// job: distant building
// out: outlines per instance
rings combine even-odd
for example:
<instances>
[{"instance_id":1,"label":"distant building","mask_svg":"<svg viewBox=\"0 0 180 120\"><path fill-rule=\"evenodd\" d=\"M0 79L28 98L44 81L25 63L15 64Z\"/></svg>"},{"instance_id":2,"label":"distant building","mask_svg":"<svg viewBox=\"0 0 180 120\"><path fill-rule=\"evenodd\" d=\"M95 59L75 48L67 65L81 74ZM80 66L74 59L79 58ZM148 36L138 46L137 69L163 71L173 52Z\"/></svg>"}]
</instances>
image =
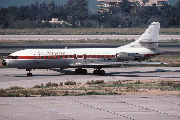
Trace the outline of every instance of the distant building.
<instances>
[{"instance_id":1,"label":"distant building","mask_svg":"<svg viewBox=\"0 0 180 120\"><path fill-rule=\"evenodd\" d=\"M48 21L51 23L59 23L61 21L58 21L58 18L52 18L52 21Z\"/></svg>"},{"instance_id":2,"label":"distant building","mask_svg":"<svg viewBox=\"0 0 180 120\"><path fill-rule=\"evenodd\" d=\"M110 7L118 7L118 3L122 2L122 0L96 0L101 3L96 6L100 7L101 8L97 10L98 13L107 12L108 12ZM153 6L151 5L156 4L156 6L162 6L166 3L168 3L168 0L127 0L132 4L130 5L138 4L136 5L147 6Z\"/></svg>"},{"instance_id":3,"label":"distant building","mask_svg":"<svg viewBox=\"0 0 180 120\"><path fill-rule=\"evenodd\" d=\"M62 20L63 21L58 21L58 18L52 18L52 21L49 21L50 22L48 23L57 24L61 24L63 28L64 27L71 26L73 25L68 23L67 22ZM48 21L46 21L42 20L42 23L48 22Z\"/></svg>"},{"instance_id":4,"label":"distant building","mask_svg":"<svg viewBox=\"0 0 180 120\"><path fill-rule=\"evenodd\" d=\"M52 18L52 19L53 20L48 22L54 24L58 24L58 23L62 25L64 22L64 24L68 24L68 23L62 20L63 21L58 21L58 18ZM43 23L47 21L42 20L42 24Z\"/></svg>"}]
</instances>

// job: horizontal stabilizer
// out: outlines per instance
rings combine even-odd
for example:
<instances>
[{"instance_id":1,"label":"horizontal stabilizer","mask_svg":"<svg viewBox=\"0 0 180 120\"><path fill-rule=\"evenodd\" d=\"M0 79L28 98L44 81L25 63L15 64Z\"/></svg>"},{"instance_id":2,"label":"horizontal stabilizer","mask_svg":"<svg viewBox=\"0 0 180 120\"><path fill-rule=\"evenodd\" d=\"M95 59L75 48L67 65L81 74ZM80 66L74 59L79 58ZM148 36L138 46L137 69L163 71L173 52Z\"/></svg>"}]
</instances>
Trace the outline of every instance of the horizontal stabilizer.
<instances>
[{"instance_id":1,"label":"horizontal stabilizer","mask_svg":"<svg viewBox=\"0 0 180 120\"><path fill-rule=\"evenodd\" d=\"M140 41L140 44L147 44L160 43L177 43L179 42L171 41Z\"/></svg>"}]
</instances>

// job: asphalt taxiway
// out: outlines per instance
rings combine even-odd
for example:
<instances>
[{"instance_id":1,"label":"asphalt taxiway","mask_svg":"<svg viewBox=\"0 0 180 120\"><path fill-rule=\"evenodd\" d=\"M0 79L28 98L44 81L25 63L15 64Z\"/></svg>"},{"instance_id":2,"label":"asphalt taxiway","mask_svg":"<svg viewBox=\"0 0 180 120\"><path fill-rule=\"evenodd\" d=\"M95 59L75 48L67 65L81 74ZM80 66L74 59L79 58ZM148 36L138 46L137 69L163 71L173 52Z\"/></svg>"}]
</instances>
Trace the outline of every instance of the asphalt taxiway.
<instances>
[{"instance_id":1,"label":"asphalt taxiway","mask_svg":"<svg viewBox=\"0 0 180 120\"><path fill-rule=\"evenodd\" d=\"M102 119L103 120L109 119L118 120L180 120L180 95L113 95L109 96L109 95L96 96L92 96L68 96L46 97L5 97L0 97L0 120L30 120L34 119L53 120L98 120ZM180 67L133 67L131 68L110 68L104 69L107 73L103 76L97 76L92 74L93 69L87 69L88 71L87 75L75 75L73 71L75 69L69 69L65 71L58 69L45 70L39 69L32 71L33 75L32 77L27 77L25 69L5 68L0 68L0 88L8 88L12 86L19 86L23 87L28 88L41 83L45 84L48 82L53 82L58 83L68 81L66 80L74 81L77 83L86 83L87 81L94 80L114 81L123 80L150 80L165 79L169 79L180 80Z\"/></svg>"},{"instance_id":2,"label":"asphalt taxiway","mask_svg":"<svg viewBox=\"0 0 180 120\"><path fill-rule=\"evenodd\" d=\"M107 71L106 72L105 76L93 75L93 70L95 70L91 68L87 68L88 73L85 75L79 74L81 75L76 75L73 68L62 70L58 68L49 70L43 69L38 69L31 71L33 75L32 77L27 77L25 69L8 68L4 68L0 69L0 88L8 88L12 86L18 86L27 88L28 87L32 87L35 85L40 85L41 83L45 84L49 82L51 82L58 83L68 81L66 80L74 81L77 83L87 83L87 81L96 80L112 81L125 80L147 80L168 79L180 79L180 67L130 67L126 68L104 68L103 70Z\"/></svg>"},{"instance_id":3,"label":"asphalt taxiway","mask_svg":"<svg viewBox=\"0 0 180 120\"><path fill-rule=\"evenodd\" d=\"M0 35L0 40L83 40L81 39L86 40L90 39L92 40L96 40L96 39L100 40L117 39L129 39L127 40L133 39L137 39L142 35ZM159 39L161 40L165 40L178 39L178 40L180 39L180 35L159 35Z\"/></svg>"},{"instance_id":4,"label":"asphalt taxiway","mask_svg":"<svg viewBox=\"0 0 180 120\"><path fill-rule=\"evenodd\" d=\"M180 120L180 95L134 95L125 96L123 95L113 95L111 96L69 96L51 97L25 98L27 97L21 98L0 98L0 119L3 120L60 120L111 120L109 119L118 120Z\"/></svg>"}]
</instances>

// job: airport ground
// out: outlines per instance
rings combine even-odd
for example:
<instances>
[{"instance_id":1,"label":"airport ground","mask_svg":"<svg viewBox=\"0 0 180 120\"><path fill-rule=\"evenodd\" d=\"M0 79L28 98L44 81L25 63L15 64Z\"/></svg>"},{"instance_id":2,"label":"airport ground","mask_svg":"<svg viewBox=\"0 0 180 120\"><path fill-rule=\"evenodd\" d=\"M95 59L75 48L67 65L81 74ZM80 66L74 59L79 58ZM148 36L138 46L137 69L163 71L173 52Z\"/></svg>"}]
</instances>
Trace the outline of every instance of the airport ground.
<instances>
[{"instance_id":1,"label":"airport ground","mask_svg":"<svg viewBox=\"0 0 180 120\"><path fill-rule=\"evenodd\" d=\"M29 97L24 97L6 98L0 98L0 120L7 120L36 120L107 120L111 119L116 120L180 120L180 113L179 115L180 108L180 101L179 103L180 95L109 95L106 96L102 95L101 96L95 95L97 96L91 95L93 96L72 96L50 97L35 97L37 98Z\"/></svg>"},{"instance_id":2,"label":"airport ground","mask_svg":"<svg viewBox=\"0 0 180 120\"><path fill-rule=\"evenodd\" d=\"M3 35L142 35L146 28L53 28L38 28L36 29L0 29L0 34ZM180 29L178 28L161 28L160 30L160 34L167 35L180 35Z\"/></svg>"},{"instance_id":3,"label":"airport ground","mask_svg":"<svg viewBox=\"0 0 180 120\"><path fill-rule=\"evenodd\" d=\"M21 91L20 95L24 94L29 95L28 89L32 93L34 89L36 92L42 91L45 96L33 94L31 97L0 97L0 119L5 120L10 119L14 120L23 119L29 120L34 119L55 120L59 119L66 120L97 120L101 119L104 120L108 119L123 120L162 120L176 120L180 119L180 93L179 88L174 89L168 84L175 83L180 84L180 73L179 67L136 67L132 68L115 68L105 69L106 73L105 76L96 76L92 74L93 69L88 69L87 75L75 75L72 68L65 74L58 69L46 70L35 70L32 77L27 77L25 70L10 68L0 68L0 81L1 95L5 90L16 91ZM53 83L64 83L69 80L77 83L74 85L55 86L39 88L32 88L38 85L45 85L50 82ZM94 84L90 87L87 83L93 80L103 80L104 84ZM65 93L60 96L57 94L53 97L47 97L51 92L50 91L60 91L57 93ZM12 86L20 86L24 88L20 89L16 87L10 87ZM26 93L22 93L24 89ZM160 86L164 84L164 87ZM46 95L46 91L49 91ZM108 94L102 94L104 93L110 93Z\"/></svg>"},{"instance_id":4,"label":"airport ground","mask_svg":"<svg viewBox=\"0 0 180 120\"><path fill-rule=\"evenodd\" d=\"M75 81L73 82L84 84L92 80L104 80L104 82L112 81L133 80L153 80L163 80L170 79L175 80L179 80L180 78L180 73L179 75L180 70L179 67L130 67L126 68L103 68L106 72L105 76L101 76L93 75L93 68L89 68L87 69L88 73L85 75L81 75L83 74L76 75L73 68L63 70L56 68L58 69L52 69L48 70L44 69L37 69L32 71L33 76L28 78L26 73L28 72L23 69L9 68L1 68L0 71L0 78L1 85L0 83L0 88L8 88L12 86L17 86L26 88L30 88L36 85L41 85L42 82L44 85L49 82L53 83L57 83L69 81Z\"/></svg>"},{"instance_id":5,"label":"airport ground","mask_svg":"<svg viewBox=\"0 0 180 120\"><path fill-rule=\"evenodd\" d=\"M141 35L0 35L0 40L4 40L8 41L10 40L15 41L20 40L27 41L31 40L29 41L33 41L36 40L34 41L40 40L38 41L45 40L50 40L48 41L57 40L62 40L66 41L71 40L75 41L82 40L87 40L85 41L90 40L88 41L93 40L97 40L95 41L104 40L110 40L108 41L117 40L129 40L134 39L134 40L138 39ZM159 40L180 40L180 35L159 35Z\"/></svg>"},{"instance_id":6,"label":"airport ground","mask_svg":"<svg viewBox=\"0 0 180 120\"><path fill-rule=\"evenodd\" d=\"M23 119L29 120L34 119L42 119L47 120L51 119L55 120L59 119L66 120L86 120L113 119L132 120L130 119L139 120L171 120L176 120L180 119L180 97L179 88L174 89L169 86L165 87L166 89L160 88L163 86L157 86L163 81L172 83L173 82L180 83L180 67L135 67L129 68L108 68L104 69L107 73L103 76L96 76L92 74L93 69L88 69L87 75L74 75L74 69L69 69L66 71L60 71L59 69L43 70L41 69L32 71L33 75L32 77L27 77L25 70L10 68L0 68L0 88L4 90L13 86L23 87L25 89L30 89L37 85L45 85L49 82L54 83L58 83L70 81L75 81L77 85L67 86L63 85L63 90L70 94L72 92L76 93L77 88L73 87L81 86L81 92L85 93L90 92L90 94L94 91L94 93L106 92L112 92L112 95L95 95L81 94L83 96L67 96L45 97L0 97L0 119L5 120L10 119L14 120ZM155 61L173 62L177 65L180 61L179 52L179 44L165 44L159 48L167 53L151 60ZM11 42L8 44L1 44L0 54L2 59L8 54L17 50L28 48L36 48L43 45L35 45L27 43L25 44L15 44ZM62 48L68 46L73 47L75 45L75 48L84 46L87 47L115 47L118 43L111 44L73 44L74 45L63 43L56 44L44 43L45 48ZM106 83L112 81L108 84L120 84L117 82L121 80L121 84L126 86L114 86L107 88L100 85L93 85L95 89L85 88L88 87L86 83L91 81L102 80ZM157 87L157 89L153 88L152 84ZM57 88L46 88L53 90ZM122 43L117 45L120 46L125 43ZM144 86L142 90L140 86ZM148 83L150 86L146 87Z\"/></svg>"}]
</instances>

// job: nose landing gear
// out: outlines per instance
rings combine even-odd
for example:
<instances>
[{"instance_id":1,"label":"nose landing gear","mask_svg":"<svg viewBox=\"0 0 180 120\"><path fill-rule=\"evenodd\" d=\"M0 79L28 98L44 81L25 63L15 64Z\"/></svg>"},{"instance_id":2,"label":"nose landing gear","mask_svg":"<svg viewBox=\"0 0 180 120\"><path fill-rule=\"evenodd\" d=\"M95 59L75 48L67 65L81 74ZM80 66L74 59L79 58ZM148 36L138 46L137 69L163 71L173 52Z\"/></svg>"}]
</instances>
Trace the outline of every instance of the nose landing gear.
<instances>
[{"instance_id":1,"label":"nose landing gear","mask_svg":"<svg viewBox=\"0 0 180 120\"><path fill-rule=\"evenodd\" d=\"M6 60L3 60L2 63L3 66L7 66L7 64Z\"/></svg>"}]
</instances>

